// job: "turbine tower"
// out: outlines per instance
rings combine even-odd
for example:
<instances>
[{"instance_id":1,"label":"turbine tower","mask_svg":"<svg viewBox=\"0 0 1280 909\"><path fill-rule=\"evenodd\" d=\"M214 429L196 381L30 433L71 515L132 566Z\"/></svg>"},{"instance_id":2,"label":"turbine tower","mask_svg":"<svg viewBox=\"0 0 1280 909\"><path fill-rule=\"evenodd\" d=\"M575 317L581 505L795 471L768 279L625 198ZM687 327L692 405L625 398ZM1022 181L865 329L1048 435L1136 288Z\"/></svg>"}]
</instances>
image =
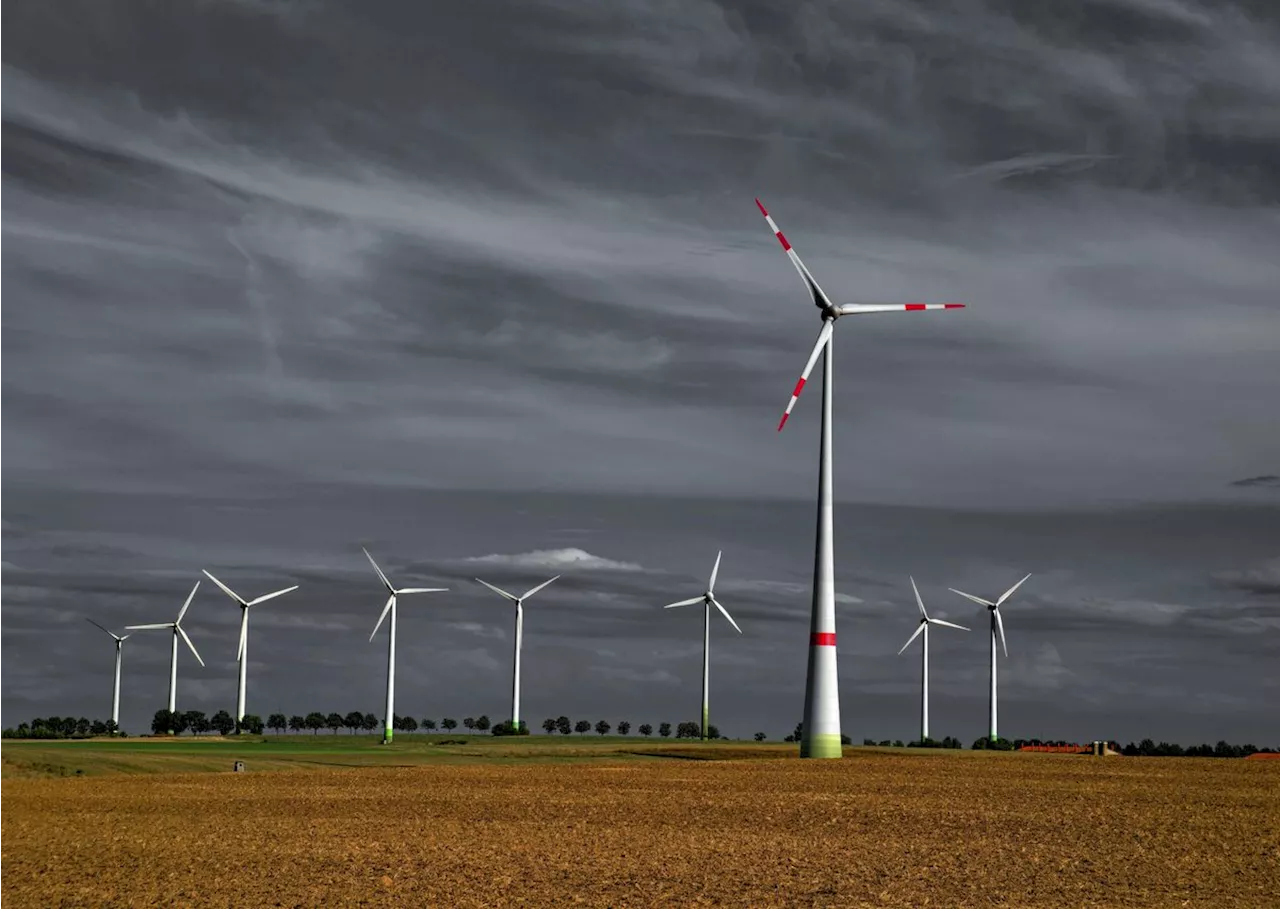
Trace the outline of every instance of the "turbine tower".
<instances>
[{"instance_id":1,"label":"turbine tower","mask_svg":"<svg viewBox=\"0 0 1280 909\"><path fill-rule=\"evenodd\" d=\"M114 731L118 731L119 717L119 704L121 673L122 643L131 635L118 636L92 619L85 618L89 622L109 635L115 640L115 668L111 718L116 727Z\"/></svg>"},{"instance_id":2,"label":"turbine tower","mask_svg":"<svg viewBox=\"0 0 1280 909\"><path fill-rule=\"evenodd\" d=\"M237 657L239 664L239 672L237 702L235 718L238 731L246 713L247 669L247 647L249 608L253 606L297 589L297 585L258 597L250 602L245 600L220 581L207 570L202 572L234 601L239 605L242 611L240 636Z\"/></svg>"},{"instance_id":3,"label":"turbine tower","mask_svg":"<svg viewBox=\"0 0 1280 909\"><path fill-rule=\"evenodd\" d=\"M921 727L920 739L923 744L929 737L928 686L929 682L928 667L928 631L930 625L938 625L966 631L971 629L938 619L932 619L928 616L912 576L911 581L916 600L922 617L916 630L897 654L902 654L917 636L922 636L922 682Z\"/></svg>"},{"instance_id":4,"label":"turbine tower","mask_svg":"<svg viewBox=\"0 0 1280 909\"><path fill-rule=\"evenodd\" d=\"M823 325L779 424L778 431L782 430L806 383L820 353L824 354L823 387L819 463L819 486L810 641L800 757L837 758L842 757L836 650L834 587L832 457L833 331L836 320L842 316L892 312L963 308L964 304L953 303L859 304L834 304L813 277L757 197L756 204L802 279L815 306L819 307Z\"/></svg>"},{"instance_id":5,"label":"turbine tower","mask_svg":"<svg viewBox=\"0 0 1280 909\"><path fill-rule=\"evenodd\" d=\"M397 597L401 595L434 592L445 592L448 588L394 588L367 550L362 547L363 551L389 593L389 598L369 639L371 643L384 619L390 614L387 676L387 684L383 744L391 744L393 740L395 657Z\"/></svg>"},{"instance_id":6,"label":"turbine tower","mask_svg":"<svg viewBox=\"0 0 1280 909\"><path fill-rule=\"evenodd\" d=\"M190 605L201 582L197 581L174 622L170 623L159 623L131 626L126 626L126 630L149 630L172 629L170 684L168 702L168 709L171 714L176 711L177 667L178 653L178 639L180 635L203 668L204 663L187 634L180 624Z\"/></svg>"},{"instance_id":7,"label":"turbine tower","mask_svg":"<svg viewBox=\"0 0 1280 909\"><path fill-rule=\"evenodd\" d=\"M718 573L722 552L718 552L709 581L707 590L700 596L667 605L664 609L674 608L702 603L704 607L704 640L702 685L701 740L706 741L708 737L709 713L709 645L711 606L715 606L738 632L742 633L740 628L725 608L714 596L714 586Z\"/></svg>"},{"instance_id":8,"label":"turbine tower","mask_svg":"<svg viewBox=\"0 0 1280 909\"><path fill-rule=\"evenodd\" d=\"M558 575L529 590L521 596L517 597L479 578L474 578L480 583L516 604L516 612L514 646L512 727L515 732L519 732L520 684L520 664L522 644L523 601L558 579Z\"/></svg>"},{"instance_id":9,"label":"turbine tower","mask_svg":"<svg viewBox=\"0 0 1280 909\"><path fill-rule=\"evenodd\" d=\"M997 742L997 634L1006 658L1008 657L1006 640L999 608L1032 574L1028 574L1010 588L994 602L951 588L949 590L988 608L990 621L990 680L989 703L989 741Z\"/></svg>"}]
</instances>

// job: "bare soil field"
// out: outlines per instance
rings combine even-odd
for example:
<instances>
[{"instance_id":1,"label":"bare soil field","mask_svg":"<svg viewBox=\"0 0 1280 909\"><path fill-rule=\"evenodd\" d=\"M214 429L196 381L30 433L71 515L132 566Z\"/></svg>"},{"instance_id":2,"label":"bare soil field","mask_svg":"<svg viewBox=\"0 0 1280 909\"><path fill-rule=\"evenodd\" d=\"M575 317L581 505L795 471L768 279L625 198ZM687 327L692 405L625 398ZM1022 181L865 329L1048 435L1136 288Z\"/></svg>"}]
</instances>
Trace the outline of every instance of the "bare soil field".
<instances>
[{"instance_id":1,"label":"bare soil field","mask_svg":"<svg viewBox=\"0 0 1280 909\"><path fill-rule=\"evenodd\" d=\"M843 761L757 760L605 759L586 762L439 763L408 767L4 779L2 899L6 908L64 906L691 906L1105 906L1280 906L1280 765L1267 761L935 753L897 754L853 749Z\"/></svg>"}]
</instances>

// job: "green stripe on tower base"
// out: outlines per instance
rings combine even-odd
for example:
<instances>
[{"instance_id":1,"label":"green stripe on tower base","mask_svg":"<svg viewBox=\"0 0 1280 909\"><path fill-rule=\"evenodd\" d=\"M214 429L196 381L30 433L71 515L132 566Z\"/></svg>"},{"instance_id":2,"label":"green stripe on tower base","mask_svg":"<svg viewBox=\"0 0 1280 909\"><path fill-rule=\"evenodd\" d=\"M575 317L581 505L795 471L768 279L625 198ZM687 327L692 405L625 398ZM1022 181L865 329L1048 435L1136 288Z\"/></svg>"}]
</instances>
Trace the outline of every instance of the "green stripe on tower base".
<instances>
[{"instance_id":1,"label":"green stripe on tower base","mask_svg":"<svg viewBox=\"0 0 1280 909\"><path fill-rule=\"evenodd\" d=\"M805 758L842 758L841 735L828 733L802 737L800 757Z\"/></svg>"}]
</instances>

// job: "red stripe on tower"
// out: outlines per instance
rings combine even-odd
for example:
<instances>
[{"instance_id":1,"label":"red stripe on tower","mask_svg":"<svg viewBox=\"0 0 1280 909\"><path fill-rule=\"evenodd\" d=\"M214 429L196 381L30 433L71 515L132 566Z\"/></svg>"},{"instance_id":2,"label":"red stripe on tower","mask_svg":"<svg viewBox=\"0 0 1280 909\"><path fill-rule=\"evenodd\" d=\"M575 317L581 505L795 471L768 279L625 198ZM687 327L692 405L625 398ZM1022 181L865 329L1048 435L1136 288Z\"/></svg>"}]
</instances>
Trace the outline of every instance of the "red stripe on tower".
<instances>
[{"instance_id":1,"label":"red stripe on tower","mask_svg":"<svg viewBox=\"0 0 1280 909\"><path fill-rule=\"evenodd\" d=\"M811 636L811 646L836 646L836 633L813 633Z\"/></svg>"}]
</instances>

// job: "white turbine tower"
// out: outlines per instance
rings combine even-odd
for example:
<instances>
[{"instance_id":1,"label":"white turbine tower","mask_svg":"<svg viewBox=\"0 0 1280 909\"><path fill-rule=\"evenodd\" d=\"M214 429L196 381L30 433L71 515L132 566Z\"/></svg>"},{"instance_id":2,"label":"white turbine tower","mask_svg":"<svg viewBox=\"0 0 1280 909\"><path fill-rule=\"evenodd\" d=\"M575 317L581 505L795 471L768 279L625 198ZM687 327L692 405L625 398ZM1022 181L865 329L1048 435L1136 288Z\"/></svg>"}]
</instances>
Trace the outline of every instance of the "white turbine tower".
<instances>
[{"instance_id":1,"label":"white turbine tower","mask_svg":"<svg viewBox=\"0 0 1280 909\"><path fill-rule=\"evenodd\" d=\"M823 324L816 342L798 381L778 427L781 432L820 354L824 353L823 392L820 444L818 508L810 641L801 747L801 757L838 758L842 756L837 672L834 591L832 457L833 331L836 320L847 315L964 308L964 304L951 303L861 304L834 304L815 280L757 197L756 203L805 284L813 303L819 308Z\"/></svg>"},{"instance_id":2,"label":"white turbine tower","mask_svg":"<svg viewBox=\"0 0 1280 909\"><path fill-rule=\"evenodd\" d=\"M122 650L122 644L130 635L119 636L93 620L86 618L86 620L111 636L115 642L115 667L111 718L118 730L119 716L119 705L121 674Z\"/></svg>"},{"instance_id":3,"label":"white turbine tower","mask_svg":"<svg viewBox=\"0 0 1280 909\"><path fill-rule=\"evenodd\" d=\"M395 651L397 618L396 609L398 595L447 591L447 588L395 588L365 548L363 551L389 593L389 598L370 637L370 643L386 617L390 614L387 677L387 684L383 744L391 744L393 739L395 658Z\"/></svg>"},{"instance_id":4,"label":"white turbine tower","mask_svg":"<svg viewBox=\"0 0 1280 909\"><path fill-rule=\"evenodd\" d=\"M725 608L714 596L714 586L718 573L722 552L718 552L709 581L708 588L701 596L663 606L667 609L698 604L704 604L704 636L701 719L701 740L706 741L708 736L709 716L709 643L711 606L715 606L738 632L742 633L740 628Z\"/></svg>"},{"instance_id":5,"label":"white turbine tower","mask_svg":"<svg viewBox=\"0 0 1280 909\"><path fill-rule=\"evenodd\" d=\"M517 597L479 578L474 579L516 605L514 648L512 726L517 733L519 729L520 687L520 664L522 644L523 610L523 601L558 579L559 574L529 590L521 596Z\"/></svg>"},{"instance_id":6,"label":"white turbine tower","mask_svg":"<svg viewBox=\"0 0 1280 909\"><path fill-rule=\"evenodd\" d=\"M913 578L910 579L922 617L915 632L897 653L901 655L917 637L922 635L922 682L921 727L920 739L922 743L929 738L928 688L929 682L928 667L929 641L928 630L930 625L939 625L966 631L971 629L938 619L932 619L928 616Z\"/></svg>"},{"instance_id":7,"label":"white turbine tower","mask_svg":"<svg viewBox=\"0 0 1280 909\"><path fill-rule=\"evenodd\" d=\"M246 601L220 581L207 570L202 571L225 593L239 605L242 611L241 626L237 658L239 662L239 673L237 703L235 718L238 730L246 713L247 673L247 647L249 608L266 601L297 589L297 585L258 597L251 601Z\"/></svg>"},{"instance_id":8,"label":"white turbine tower","mask_svg":"<svg viewBox=\"0 0 1280 909\"><path fill-rule=\"evenodd\" d=\"M178 653L178 639L180 635L203 668L204 663L187 634L180 624L190 605L201 582L197 581L174 622L170 623L159 623L131 626L126 626L126 630L149 630L172 629L170 682L168 704L168 710L172 713L176 711L177 667Z\"/></svg>"},{"instance_id":9,"label":"white turbine tower","mask_svg":"<svg viewBox=\"0 0 1280 909\"><path fill-rule=\"evenodd\" d=\"M997 637L1007 659L1008 656L1006 640L999 608L1032 574L1029 573L1005 592L994 602L951 588L949 590L988 608L990 621L990 680L989 703L989 739L993 742L997 740Z\"/></svg>"}]
</instances>

